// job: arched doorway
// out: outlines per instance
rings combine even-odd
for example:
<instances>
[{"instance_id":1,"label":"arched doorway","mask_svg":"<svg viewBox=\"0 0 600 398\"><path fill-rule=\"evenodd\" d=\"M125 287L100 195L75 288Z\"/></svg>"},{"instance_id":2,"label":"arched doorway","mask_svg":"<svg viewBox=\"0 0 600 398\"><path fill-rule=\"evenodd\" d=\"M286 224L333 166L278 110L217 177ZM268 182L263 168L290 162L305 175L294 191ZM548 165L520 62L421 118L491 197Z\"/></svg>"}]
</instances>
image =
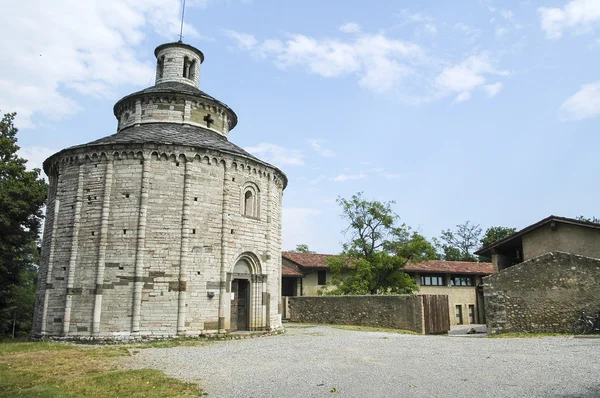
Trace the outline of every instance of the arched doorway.
<instances>
[{"instance_id":1,"label":"arched doorway","mask_svg":"<svg viewBox=\"0 0 600 398\"><path fill-rule=\"evenodd\" d=\"M230 331L246 331L250 330L251 287L251 281L252 269L250 263L245 259L240 259L236 264L233 271L231 286L231 308Z\"/></svg>"}]
</instances>

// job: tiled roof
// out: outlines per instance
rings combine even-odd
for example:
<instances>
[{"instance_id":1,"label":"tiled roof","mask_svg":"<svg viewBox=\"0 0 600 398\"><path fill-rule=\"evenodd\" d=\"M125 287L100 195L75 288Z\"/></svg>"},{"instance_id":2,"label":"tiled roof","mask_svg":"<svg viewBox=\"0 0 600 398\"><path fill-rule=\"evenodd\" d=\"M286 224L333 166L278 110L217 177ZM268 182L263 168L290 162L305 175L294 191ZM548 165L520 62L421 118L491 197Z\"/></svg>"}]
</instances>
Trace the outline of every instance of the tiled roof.
<instances>
[{"instance_id":1,"label":"tiled roof","mask_svg":"<svg viewBox=\"0 0 600 398\"><path fill-rule=\"evenodd\" d=\"M282 276L287 277L305 277L302 273L295 269L291 267L284 264L282 264Z\"/></svg>"},{"instance_id":2,"label":"tiled roof","mask_svg":"<svg viewBox=\"0 0 600 398\"><path fill-rule=\"evenodd\" d=\"M493 267L492 263L478 262L447 261L437 260L428 260L417 264L409 263L405 266L404 271L413 272L431 272L442 273L465 274L489 275L494 273Z\"/></svg>"},{"instance_id":3,"label":"tiled roof","mask_svg":"<svg viewBox=\"0 0 600 398\"><path fill-rule=\"evenodd\" d=\"M122 130L115 134L84 144L70 147L59 152L53 155L44 162L44 170L46 171L54 157L64 152L80 148L120 144L134 144L138 146L145 144L179 145L210 149L241 156L276 169L282 173L279 169L257 158L231 142L221 135L211 130L196 126L172 123L148 123L129 127ZM284 186L288 184L284 179Z\"/></svg>"},{"instance_id":4,"label":"tiled roof","mask_svg":"<svg viewBox=\"0 0 600 398\"><path fill-rule=\"evenodd\" d=\"M295 263L300 266L308 268L328 268L328 265L326 259L334 256L335 255L306 253L294 252L289 251L287 252L282 252L282 257L283 257Z\"/></svg>"},{"instance_id":5,"label":"tiled roof","mask_svg":"<svg viewBox=\"0 0 600 398\"><path fill-rule=\"evenodd\" d=\"M114 107L114 112L116 116L117 114L116 110L120 103L134 97L152 94L184 94L203 98L215 102L222 106L230 112L231 112L233 119L230 125L230 129L233 129L237 124L237 116L230 107L194 86L188 84L177 82L163 82L134 93L128 95L117 101Z\"/></svg>"},{"instance_id":6,"label":"tiled roof","mask_svg":"<svg viewBox=\"0 0 600 398\"><path fill-rule=\"evenodd\" d=\"M212 149L231 153L241 155L259 162L265 163L241 148L227 140L224 136L211 130L202 127L175 123L145 123L128 127L115 134L84 144L68 148L69 149L98 145L117 144L143 144L150 143L172 145L180 145L198 147Z\"/></svg>"}]
</instances>

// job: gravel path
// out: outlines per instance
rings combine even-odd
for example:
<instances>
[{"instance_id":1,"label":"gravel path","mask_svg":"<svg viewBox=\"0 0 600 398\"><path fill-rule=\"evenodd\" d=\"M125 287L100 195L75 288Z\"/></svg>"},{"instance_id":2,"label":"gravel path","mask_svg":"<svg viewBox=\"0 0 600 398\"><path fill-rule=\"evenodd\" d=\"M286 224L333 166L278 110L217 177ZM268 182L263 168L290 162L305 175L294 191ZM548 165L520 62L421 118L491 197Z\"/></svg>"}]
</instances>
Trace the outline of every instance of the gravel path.
<instances>
[{"instance_id":1,"label":"gravel path","mask_svg":"<svg viewBox=\"0 0 600 398\"><path fill-rule=\"evenodd\" d=\"M495 339L460 337L406 335L389 333L340 330L331 327L288 324L286 335L217 342L206 346L144 349L127 360L130 368L158 368L173 377L199 383L211 397L462 397L600 397L600 339L559 337Z\"/></svg>"}]
</instances>

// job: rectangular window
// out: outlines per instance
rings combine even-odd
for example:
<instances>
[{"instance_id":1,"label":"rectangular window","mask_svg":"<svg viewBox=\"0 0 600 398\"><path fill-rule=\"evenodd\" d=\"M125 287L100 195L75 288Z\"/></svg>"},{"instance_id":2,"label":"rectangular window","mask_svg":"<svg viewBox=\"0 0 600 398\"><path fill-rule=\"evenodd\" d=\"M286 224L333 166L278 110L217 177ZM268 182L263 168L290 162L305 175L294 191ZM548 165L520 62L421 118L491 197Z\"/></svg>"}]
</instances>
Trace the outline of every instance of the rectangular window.
<instances>
[{"instance_id":1,"label":"rectangular window","mask_svg":"<svg viewBox=\"0 0 600 398\"><path fill-rule=\"evenodd\" d=\"M445 280L444 275L436 275L432 274L430 275L422 275L421 278L421 285L424 286L445 286Z\"/></svg>"},{"instance_id":2,"label":"rectangular window","mask_svg":"<svg viewBox=\"0 0 600 398\"><path fill-rule=\"evenodd\" d=\"M473 278L470 276L462 276L452 275L450 279L450 282L451 286L473 286Z\"/></svg>"},{"instance_id":3,"label":"rectangular window","mask_svg":"<svg viewBox=\"0 0 600 398\"><path fill-rule=\"evenodd\" d=\"M474 305L470 305L468 306L469 316L469 323L471 324L475 324L475 307Z\"/></svg>"},{"instance_id":4,"label":"rectangular window","mask_svg":"<svg viewBox=\"0 0 600 398\"><path fill-rule=\"evenodd\" d=\"M326 271L318 271L318 285L326 285Z\"/></svg>"},{"instance_id":5,"label":"rectangular window","mask_svg":"<svg viewBox=\"0 0 600 398\"><path fill-rule=\"evenodd\" d=\"M456 305L455 307L455 311L456 323L460 325L461 324L463 324L462 317L462 306L460 305Z\"/></svg>"}]
</instances>

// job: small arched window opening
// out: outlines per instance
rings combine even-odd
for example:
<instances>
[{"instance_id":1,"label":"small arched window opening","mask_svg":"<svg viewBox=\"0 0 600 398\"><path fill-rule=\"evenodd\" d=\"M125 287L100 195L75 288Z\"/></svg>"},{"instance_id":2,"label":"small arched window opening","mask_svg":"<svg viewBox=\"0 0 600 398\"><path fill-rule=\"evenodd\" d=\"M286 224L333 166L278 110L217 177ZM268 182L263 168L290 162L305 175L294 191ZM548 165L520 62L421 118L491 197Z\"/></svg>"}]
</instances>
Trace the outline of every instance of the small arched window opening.
<instances>
[{"instance_id":1,"label":"small arched window opening","mask_svg":"<svg viewBox=\"0 0 600 398\"><path fill-rule=\"evenodd\" d=\"M243 216L255 218L260 218L260 191L257 185L251 182L247 182L244 186L241 192L240 205L240 209Z\"/></svg>"},{"instance_id":2,"label":"small arched window opening","mask_svg":"<svg viewBox=\"0 0 600 398\"><path fill-rule=\"evenodd\" d=\"M160 57L157 62L158 73L158 77L161 78L163 77L164 71L164 63L165 57L164 55Z\"/></svg>"},{"instance_id":3,"label":"small arched window opening","mask_svg":"<svg viewBox=\"0 0 600 398\"><path fill-rule=\"evenodd\" d=\"M196 60L194 60L190 63L189 72L189 79L194 80L195 76L196 64Z\"/></svg>"},{"instance_id":4,"label":"small arched window opening","mask_svg":"<svg viewBox=\"0 0 600 398\"><path fill-rule=\"evenodd\" d=\"M252 191L248 190L245 192L244 199L244 215L249 216L255 216L254 213L254 204L255 198Z\"/></svg>"},{"instance_id":5,"label":"small arched window opening","mask_svg":"<svg viewBox=\"0 0 600 398\"><path fill-rule=\"evenodd\" d=\"M192 66L193 62L186 56L184 57L183 72L183 77L186 78L190 79L192 78L190 74L192 70Z\"/></svg>"}]
</instances>

